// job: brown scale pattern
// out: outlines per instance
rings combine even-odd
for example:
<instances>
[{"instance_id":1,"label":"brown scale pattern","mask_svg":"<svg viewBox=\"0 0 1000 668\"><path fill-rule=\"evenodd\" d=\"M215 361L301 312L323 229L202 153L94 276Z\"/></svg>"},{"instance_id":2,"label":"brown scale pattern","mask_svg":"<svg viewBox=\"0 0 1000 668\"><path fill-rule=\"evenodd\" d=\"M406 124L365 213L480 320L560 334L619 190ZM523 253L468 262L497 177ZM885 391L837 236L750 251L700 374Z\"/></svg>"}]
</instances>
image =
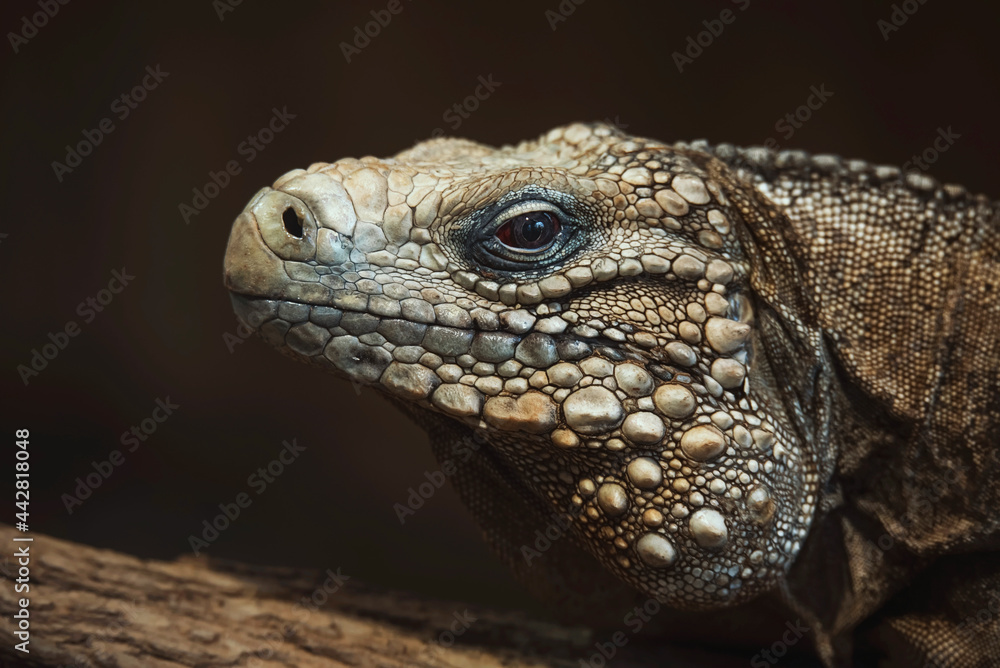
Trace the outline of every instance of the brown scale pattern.
<instances>
[{"instance_id":1,"label":"brown scale pattern","mask_svg":"<svg viewBox=\"0 0 1000 668\"><path fill-rule=\"evenodd\" d=\"M346 159L290 172L255 197L234 225L226 257L226 277L238 316L283 353L379 389L427 430L442 461L476 443L481 454L458 467L453 482L496 551L521 580L564 612L596 623L621 617L617 606L651 596L671 607L658 621L665 635L716 642L770 644L789 615L802 616L813 628L810 640L826 665L847 665L857 645L936 658L951 649L928 629L956 628L961 618L938 611L931 627L914 623L934 596L905 585L929 572L949 576L947 554L1000 549L996 520L998 459L993 437L1000 422L1000 240L994 203L924 177L839 158L697 143L674 145L623 135L609 126L576 124L556 129L537 140L495 149L464 140L432 139L391 158ZM548 211L566 226L546 248L530 255L496 246L495 229L523 213ZM1000 580L986 568L980 580L962 588L965 602L979 603ZM975 648L981 657L1000 657L995 640ZM954 474L951 484L933 486L946 470Z\"/></svg>"}]
</instances>

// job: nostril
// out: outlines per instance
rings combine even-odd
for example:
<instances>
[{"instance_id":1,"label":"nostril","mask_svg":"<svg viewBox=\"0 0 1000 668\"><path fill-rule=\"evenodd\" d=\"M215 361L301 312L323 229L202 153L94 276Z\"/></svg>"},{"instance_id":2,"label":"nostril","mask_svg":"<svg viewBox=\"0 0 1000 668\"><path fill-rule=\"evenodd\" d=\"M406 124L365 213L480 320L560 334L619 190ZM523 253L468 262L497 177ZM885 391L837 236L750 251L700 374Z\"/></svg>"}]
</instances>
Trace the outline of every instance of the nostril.
<instances>
[{"instance_id":1,"label":"nostril","mask_svg":"<svg viewBox=\"0 0 1000 668\"><path fill-rule=\"evenodd\" d=\"M282 214L282 220L285 230L291 235L297 238L302 238L303 232L302 220L297 213L292 207L287 207Z\"/></svg>"},{"instance_id":2,"label":"nostril","mask_svg":"<svg viewBox=\"0 0 1000 668\"><path fill-rule=\"evenodd\" d=\"M316 249L317 224L315 219L305 202L282 191L269 190L256 201L248 212L256 224L262 242L280 259L301 262L314 258Z\"/></svg>"}]
</instances>

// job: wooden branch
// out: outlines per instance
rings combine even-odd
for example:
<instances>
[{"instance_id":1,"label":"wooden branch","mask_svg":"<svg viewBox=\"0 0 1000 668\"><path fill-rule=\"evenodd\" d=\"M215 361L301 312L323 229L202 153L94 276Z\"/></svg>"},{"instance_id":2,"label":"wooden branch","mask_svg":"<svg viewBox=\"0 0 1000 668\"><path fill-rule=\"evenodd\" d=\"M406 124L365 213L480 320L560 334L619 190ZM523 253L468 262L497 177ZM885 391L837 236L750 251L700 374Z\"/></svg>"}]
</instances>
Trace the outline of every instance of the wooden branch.
<instances>
[{"instance_id":1,"label":"wooden branch","mask_svg":"<svg viewBox=\"0 0 1000 668\"><path fill-rule=\"evenodd\" d=\"M258 666L262 668L352 666L410 667L419 666L586 666L597 650L589 630L532 619L520 614L478 608L460 603L427 600L403 593L377 590L331 571L321 573L285 568L264 568L203 558L183 557L174 562L153 561L36 534L32 542L13 542L14 537L25 537L8 525L0 525L0 544L5 545L4 580L0 589L0 659L6 665L103 667ZM640 667L705 665L702 654L672 651L636 641L616 651L615 664ZM15 649L19 599L28 598L30 640L27 654ZM30 592L16 593L19 564L11 555L27 545L29 553Z\"/></svg>"}]
</instances>

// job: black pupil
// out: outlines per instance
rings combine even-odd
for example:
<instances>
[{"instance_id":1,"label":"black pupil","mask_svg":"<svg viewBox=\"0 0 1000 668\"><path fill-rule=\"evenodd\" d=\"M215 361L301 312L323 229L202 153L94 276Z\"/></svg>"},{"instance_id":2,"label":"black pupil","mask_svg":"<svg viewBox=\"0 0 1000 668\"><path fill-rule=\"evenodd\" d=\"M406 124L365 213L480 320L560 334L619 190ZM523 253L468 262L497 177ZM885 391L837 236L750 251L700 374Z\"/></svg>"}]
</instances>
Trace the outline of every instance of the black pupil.
<instances>
[{"instance_id":1,"label":"black pupil","mask_svg":"<svg viewBox=\"0 0 1000 668\"><path fill-rule=\"evenodd\" d=\"M560 230L559 219L555 214L545 211L532 211L514 217L501 226L496 233L496 237L508 247L526 250L536 250L547 246L555 237Z\"/></svg>"},{"instance_id":2,"label":"black pupil","mask_svg":"<svg viewBox=\"0 0 1000 668\"><path fill-rule=\"evenodd\" d=\"M521 228L521 234L525 240L530 243L536 242L544 236L548 222L536 218L525 222Z\"/></svg>"}]
</instances>

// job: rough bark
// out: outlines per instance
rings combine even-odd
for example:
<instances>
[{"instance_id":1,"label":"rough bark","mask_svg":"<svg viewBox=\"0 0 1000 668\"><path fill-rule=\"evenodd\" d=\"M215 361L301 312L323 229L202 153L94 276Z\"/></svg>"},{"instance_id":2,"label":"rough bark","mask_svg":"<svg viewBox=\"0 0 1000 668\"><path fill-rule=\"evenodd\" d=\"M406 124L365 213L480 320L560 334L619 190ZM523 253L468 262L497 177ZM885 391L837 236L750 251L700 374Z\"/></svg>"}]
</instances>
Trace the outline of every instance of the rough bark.
<instances>
[{"instance_id":1,"label":"rough bark","mask_svg":"<svg viewBox=\"0 0 1000 668\"><path fill-rule=\"evenodd\" d=\"M254 566L186 556L173 562L148 560L36 534L32 543L16 543L11 539L25 535L0 524L0 540L9 556L21 546L29 545L30 593L15 593L18 561L8 556L1 568L5 581L0 588L0 661L11 666L147 667L208 666L314 667L345 666L587 666L597 641L609 640L579 627L567 627L509 612L483 609L461 603L421 599L404 593L378 590L352 580L339 585L328 574L287 568ZM729 665L686 651L668 650L636 639L616 651L616 665L657 666ZM15 619L19 598L30 598L30 654L15 650ZM451 626L462 618L476 618L451 644ZM321 608L301 604L315 593Z\"/></svg>"}]
</instances>

